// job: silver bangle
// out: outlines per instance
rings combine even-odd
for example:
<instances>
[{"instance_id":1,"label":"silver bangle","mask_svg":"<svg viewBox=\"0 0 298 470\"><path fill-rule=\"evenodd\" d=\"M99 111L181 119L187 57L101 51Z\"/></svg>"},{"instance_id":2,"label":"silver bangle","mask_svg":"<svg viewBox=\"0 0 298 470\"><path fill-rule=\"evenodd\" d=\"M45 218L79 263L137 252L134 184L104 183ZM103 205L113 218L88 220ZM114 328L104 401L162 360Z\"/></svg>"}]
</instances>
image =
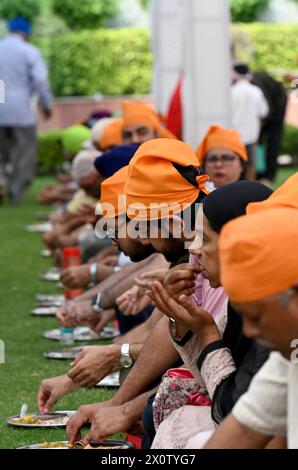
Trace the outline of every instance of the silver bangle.
<instances>
[{"instance_id":1,"label":"silver bangle","mask_svg":"<svg viewBox=\"0 0 298 470\"><path fill-rule=\"evenodd\" d=\"M92 263L89 268L90 272L90 280L93 284L97 284L97 263Z\"/></svg>"}]
</instances>

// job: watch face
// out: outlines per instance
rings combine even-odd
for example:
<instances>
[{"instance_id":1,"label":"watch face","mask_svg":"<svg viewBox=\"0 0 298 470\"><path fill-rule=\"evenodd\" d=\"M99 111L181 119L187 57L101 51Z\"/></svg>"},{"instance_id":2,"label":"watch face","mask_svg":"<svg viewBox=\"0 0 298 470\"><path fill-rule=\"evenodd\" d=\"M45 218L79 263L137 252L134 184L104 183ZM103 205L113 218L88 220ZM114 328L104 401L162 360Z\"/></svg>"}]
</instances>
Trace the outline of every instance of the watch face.
<instances>
[{"instance_id":1,"label":"watch face","mask_svg":"<svg viewBox=\"0 0 298 470\"><path fill-rule=\"evenodd\" d=\"M123 368L127 368L131 367L133 363L133 359L128 355L122 355L120 359L120 363Z\"/></svg>"}]
</instances>

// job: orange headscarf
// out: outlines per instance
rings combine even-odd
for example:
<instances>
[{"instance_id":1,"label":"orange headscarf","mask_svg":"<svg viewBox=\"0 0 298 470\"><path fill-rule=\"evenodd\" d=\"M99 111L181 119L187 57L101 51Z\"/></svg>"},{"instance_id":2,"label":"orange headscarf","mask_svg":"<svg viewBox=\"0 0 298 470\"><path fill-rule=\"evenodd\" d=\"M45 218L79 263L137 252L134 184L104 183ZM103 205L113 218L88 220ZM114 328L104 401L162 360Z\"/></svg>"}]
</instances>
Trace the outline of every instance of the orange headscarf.
<instances>
[{"instance_id":1,"label":"orange headscarf","mask_svg":"<svg viewBox=\"0 0 298 470\"><path fill-rule=\"evenodd\" d=\"M221 282L230 299L230 300L241 303L259 300L276 293L280 293L298 283L297 243L298 225L298 209L280 208L270 210L240 217L226 224L221 233L219 241L221 277Z\"/></svg>"},{"instance_id":2,"label":"orange headscarf","mask_svg":"<svg viewBox=\"0 0 298 470\"><path fill-rule=\"evenodd\" d=\"M103 131L102 134L100 141L100 146L103 151L104 151L112 147L119 145L121 145L122 141L122 135L123 119L121 118L116 118L109 124L107 126Z\"/></svg>"},{"instance_id":3,"label":"orange headscarf","mask_svg":"<svg viewBox=\"0 0 298 470\"><path fill-rule=\"evenodd\" d=\"M125 166L101 183L101 188L100 207L96 214L101 215L107 218L111 218L125 213L126 211L125 194L124 187L126 180L128 176L128 166Z\"/></svg>"},{"instance_id":4,"label":"orange headscarf","mask_svg":"<svg viewBox=\"0 0 298 470\"><path fill-rule=\"evenodd\" d=\"M233 151L239 155L242 160L247 161L247 154L245 146L241 138L239 133L235 130L229 130L221 126L214 125L209 128L205 136L202 141L197 148L195 152L198 158L202 165L203 165L207 154L210 150L216 147L224 147L229 149Z\"/></svg>"},{"instance_id":5,"label":"orange headscarf","mask_svg":"<svg viewBox=\"0 0 298 470\"><path fill-rule=\"evenodd\" d=\"M169 138L176 139L176 137L167 129L161 124L159 117L153 108L141 102L131 101L125 101L122 103L123 123L123 127L125 128L138 125L143 125L149 127L153 129L158 133L161 138Z\"/></svg>"},{"instance_id":6,"label":"orange headscarf","mask_svg":"<svg viewBox=\"0 0 298 470\"><path fill-rule=\"evenodd\" d=\"M166 139L155 139L144 143L139 148L130 162L128 178L125 187L128 208L127 213L130 218L134 218L138 220L156 220L171 213L178 213L190 206L198 197L200 191L209 194L204 184L210 179L207 175L200 173L198 160L192 149L189 145L178 140ZM175 167L174 163L183 167L187 167L192 174L194 185L184 178ZM155 212L153 209L153 204L155 207Z\"/></svg>"},{"instance_id":7,"label":"orange headscarf","mask_svg":"<svg viewBox=\"0 0 298 470\"><path fill-rule=\"evenodd\" d=\"M253 214L260 211L271 209L278 207L298 208L298 172L287 179L285 183L278 188L267 200L260 202L254 203L250 203L247 207L246 214Z\"/></svg>"}]
</instances>

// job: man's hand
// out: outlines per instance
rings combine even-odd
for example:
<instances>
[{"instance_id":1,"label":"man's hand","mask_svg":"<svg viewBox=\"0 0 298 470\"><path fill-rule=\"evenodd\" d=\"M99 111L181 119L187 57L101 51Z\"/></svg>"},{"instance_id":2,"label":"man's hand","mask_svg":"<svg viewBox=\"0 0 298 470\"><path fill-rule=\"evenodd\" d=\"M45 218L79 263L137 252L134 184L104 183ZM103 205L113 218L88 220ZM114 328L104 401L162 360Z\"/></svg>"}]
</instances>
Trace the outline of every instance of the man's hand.
<instances>
[{"instance_id":1,"label":"man's hand","mask_svg":"<svg viewBox=\"0 0 298 470\"><path fill-rule=\"evenodd\" d=\"M80 204L82 205L78 208L77 213L78 215L87 216L94 216L95 214L96 206L91 204L83 203L85 204Z\"/></svg>"},{"instance_id":2,"label":"man's hand","mask_svg":"<svg viewBox=\"0 0 298 470\"><path fill-rule=\"evenodd\" d=\"M86 286L90 283L90 267L87 265L80 266L73 266L66 269L62 270L60 277L61 282L68 288L73 289Z\"/></svg>"},{"instance_id":3,"label":"man's hand","mask_svg":"<svg viewBox=\"0 0 298 470\"><path fill-rule=\"evenodd\" d=\"M91 440L99 440L118 432L124 432L130 429L135 423L136 419L134 414L129 404L124 404L124 405L100 408L94 416L92 420L91 427L89 432L83 440L83 444L87 444Z\"/></svg>"},{"instance_id":4,"label":"man's hand","mask_svg":"<svg viewBox=\"0 0 298 470\"><path fill-rule=\"evenodd\" d=\"M97 404L82 405L74 416L72 416L68 422L66 431L69 442L72 444L76 441L81 439L80 431L84 424L90 423L99 409L105 407L112 406L112 401L111 400Z\"/></svg>"},{"instance_id":5,"label":"man's hand","mask_svg":"<svg viewBox=\"0 0 298 470\"><path fill-rule=\"evenodd\" d=\"M84 348L72 364L71 368L67 375L71 381L75 383L79 387L90 387L94 386L107 375L120 369L120 345L111 344L106 346L97 346Z\"/></svg>"},{"instance_id":6,"label":"man's hand","mask_svg":"<svg viewBox=\"0 0 298 470\"><path fill-rule=\"evenodd\" d=\"M53 113L51 108L41 108L43 116L43 117L47 120L51 118Z\"/></svg>"},{"instance_id":7,"label":"man's hand","mask_svg":"<svg viewBox=\"0 0 298 470\"><path fill-rule=\"evenodd\" d=\"M133 286L133 287L120 296L116 299L116 303L121 311L126 315L136 315L148 305L151 303L150 299L145 293L143 289L138 286Z\"/></svg>"},{"instance_id":8,"label":"man's hand","mask_svg":"<svg viewBox=\"0 0 298 470\"><path fill-rule=\"evenodd\" d=\"M40 412L42 413L51 411L54 405L61 397L70 393L78 389L79 385L75 384L67 375L59 376L43 380L40 386L37 397L37 405Z\"/></svg>"},{"instance_id":9,"label":"man's hand","mask_svg":"<svg viewBox=\"0 0 298 470\"><path fill-rule=\"evenodd\" d=\"M91 300L76 302L70 302L58 309L56 313L56 316L64 327L75 327L80 324L85 323L91 323L99 321L99 314L92 309Z\"/></svg>"},{"instance_id":10,"label":"man's hand","mask_svg":"<svg viewBox=\"0 0 298 470\"><path fill-rule=\"evenodd\" d=\"M96 317L93 318L89 321L87 323L94 332L98 334L103 330L103 328L116 318L115 309L110 309L112 310L107 310L103 311Z\"/></svg>"},{"instance_id":11,"label":"man's hand","mask_svg":"<svg viewBox=\"0 0 298 470\"><path fill-rule=\"evenodd\" d=\"M148 289L149 283L155 280L157 280L161 282L163 282L169 270L168 268L164 268L162 269L157 269L145 272L135 279L137 285L144 289Z\"/></svg>"},{"instance_id":12,"label":"man's hand","mask_svg":"<svg viewBox=\"0 0 298 470\"><path fill-rule=\"evenodd\" d=\"M117 264L118 259L118 255L109 255L102 259L101 264L101 265L110 266L116 266Z\"/></svg>"}]
</instances>

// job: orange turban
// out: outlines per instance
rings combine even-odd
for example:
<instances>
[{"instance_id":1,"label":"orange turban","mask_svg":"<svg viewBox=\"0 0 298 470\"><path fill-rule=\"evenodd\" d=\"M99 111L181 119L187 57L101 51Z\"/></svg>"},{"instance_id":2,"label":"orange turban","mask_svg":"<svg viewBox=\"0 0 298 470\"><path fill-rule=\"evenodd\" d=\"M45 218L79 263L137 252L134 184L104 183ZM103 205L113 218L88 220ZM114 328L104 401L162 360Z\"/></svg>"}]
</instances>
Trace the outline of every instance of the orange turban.
<instances>
[{"instance_id":1,"label":"orange turban","mask_svg":"<svg viewBox=\"0 0 298 470\"><path fill-rule=\"evenodd\" d=\"M118 118L116 119L115 119L109 124L107 126L103 131L102 134L100 141L100 146L103 151L115 146L121 145L122 141L122 137L123 119L119 118Z\"/></svg>"},{"instance_id":2,"label":"orange turban","mask_svg":"<svg viewBox=\"0 0 298 470\"><path fill-rule=\"evenodd\" d=\"M128 166L125 166L101 183L101 187L100 208L99 214L107 218L111 218L126 213L125 194L124 187L126 180L128 176Z\"/></svg>"},{"instance_id":3,"label":"orange turban","mask_svg":"<svg viewBox=\"0 0 298 470\"><path fill-rule=\"evenodd\" d=\"M298 282L297 244L298 224L298 211L294 209L284 208L274 209L240 217L226 224L221 233L219 241L221 276L221 282L230 299L236 302L246 302L257 301L273 294L287 290Z\"/></svg>"},{"instance_id":4,"label":"orange turban","mask_svg":"<svg viewBox=\"0 0 298 470\"><path fill-rule=\"evenodd\" d=\"M178 213L190 206L198 197L200 191L208 194L205 184L210 178L199 169L199 162L191 147L182 141L170 139L153 139L142 144L137 151L130 162L128 178L125 187L128 208L127 213L130 218L135 218L138 220L156 220L169 214L169 209L171 213ZM173 165L178 164L182 172L183 167L190 173L189 178L191 182L179 173L178 169ZM153 204L155 208L153 211Z\"/></svg>"},{"instance_id":5,"label":"orange turban","mask_svg":"<svg viewBox=\"0 0 298 470\"><path fill-rule=\"evenodd\" d=\"M123 123L123 127L125 128L138 125L143 125L152 128L159 133L160 137L164 138L168 138L177 139L169 130L162 126L159 117L152 107L140 102L130 101L125 101L122 103Z\"/></svg>"},{"instance_id":6,"label":"orange turban","mask_svg":"<svg viewBox=\"0 0 298 470\"><path fill-rule=\"evenodd\" d=\"M235 130L229 130L225 128L220 126L214 125L209 128L205 136L202 141L197 148L195 152L201 164L204 164L205 159L208 152L212 149L216 147L224 147L229 149L233 151L239 155L242 160L247 161L247 154L245 146L241 138L239 133Z\"/></svg>"},{"instance_id":7,"label":"orange turban","mask_svg":"<svg viewBox=\"0 0 298 470\"><path fill-rule=\"evenodd\" d=\"M247 207L246 214L253 214L257 212L278 207L298 208L298 172L297 172L285 181L287 182L282 185L266 200L261 202L255 203L250 203Z\"/></svg>"}]
</instances>

